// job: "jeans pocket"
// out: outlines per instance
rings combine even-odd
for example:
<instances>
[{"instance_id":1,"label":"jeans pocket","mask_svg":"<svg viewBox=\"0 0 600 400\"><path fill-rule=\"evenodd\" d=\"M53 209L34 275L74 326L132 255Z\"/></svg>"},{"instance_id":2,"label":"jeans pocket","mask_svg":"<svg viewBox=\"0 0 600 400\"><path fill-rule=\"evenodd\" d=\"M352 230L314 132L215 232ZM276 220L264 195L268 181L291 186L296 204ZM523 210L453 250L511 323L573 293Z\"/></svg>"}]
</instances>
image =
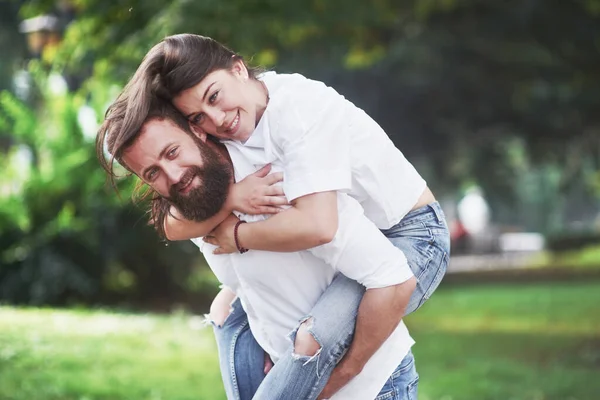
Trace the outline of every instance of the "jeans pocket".
<instances>
[{"instance_id":1,"label":"jeans pocket","mask_svg":"<svg viewBox=\"0 0 600 400\"><path fill-rule=\"evenodd\" d=\"M397 393L396 389L392 389L391 391L387 391L384 393L383 394L379 394L375 399L376 400L388 400L392 399L392 400L397 398Z\"/></svg>"},{"instance_id":2,"label":"jeans pocket","mask_svg":"<svg viewBox=\"0 0 600 400\"><path fill-rule=\"evenodd\" d=\"M419 376L417 375L415 379L408 384L406 388L407 392L406 393L406 399L411 400L417 400L418 398L418 390Z\"/></svg>"}]
</instances>

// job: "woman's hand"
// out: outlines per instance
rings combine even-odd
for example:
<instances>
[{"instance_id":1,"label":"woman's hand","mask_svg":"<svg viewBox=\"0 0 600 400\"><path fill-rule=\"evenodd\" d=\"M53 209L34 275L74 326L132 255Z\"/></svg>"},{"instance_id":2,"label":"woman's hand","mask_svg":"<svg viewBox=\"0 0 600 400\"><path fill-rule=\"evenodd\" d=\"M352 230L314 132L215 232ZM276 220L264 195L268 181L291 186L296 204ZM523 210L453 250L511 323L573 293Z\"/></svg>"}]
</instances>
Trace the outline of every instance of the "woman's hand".
<instances>
[{"instance_id":1,"label":"woman's hand","mask_svg":"<svg viewBox=\"0 0 600 400\"><path fill-rule=\"evenodd\" d=\"M205 242L218 247L212 252L215 254L229 254L239 252L235 242L234 233L235 224L240 220L235 215L231 214L212 231L202 239Z\"/></svg>"},{"instance_id":2,"label":"woman's hand","mask_svg":"<svg viewBox=\"0 0 600 400\"><path fill-rule=\"evenodd\" d=\"M283 188L279 185L274 185L283 180L283 173L280 172L269 174L272 165L269 164L234 185L232 191L232 208L237 211L248 214L275 214L282 210L281 206L289 204L284 195Z\"/></svg>"}]
</instances>

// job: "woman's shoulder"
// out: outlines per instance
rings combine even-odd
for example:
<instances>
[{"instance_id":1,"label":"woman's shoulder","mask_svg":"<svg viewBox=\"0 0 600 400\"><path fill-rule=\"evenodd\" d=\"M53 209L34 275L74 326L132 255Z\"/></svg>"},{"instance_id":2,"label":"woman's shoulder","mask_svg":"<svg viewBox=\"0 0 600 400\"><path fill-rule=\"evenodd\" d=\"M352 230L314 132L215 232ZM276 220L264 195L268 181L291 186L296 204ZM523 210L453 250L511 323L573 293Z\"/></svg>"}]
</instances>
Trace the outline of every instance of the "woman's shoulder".
<instances>
[{"instance_id":1,"label":"woman's shoulder","mask_svg":"<svg viewBox=\"0 0 600 400\"><path fill-rule=\"evenodd\" d=\"M329 89L323 82L307 78L301 74L297 73L278 73L271 71L264 74L261 78L268 88L270 98L285 103L292 103L302 98L318 95Z\"/></svg>"},{"instance_id":2,"label":"woman's shoulder","mask_svg":"<svg viewBox=\"0 0 600 400\"><path fill-rule=\"evenodd\" d=\"M267 108L269 117L269 123L272 137L277 141L284 142L291 137L297 137L305 133L308 129L321 121L324 116L337 112L343 112L339 102L344 100L343 97L322 82L306 78L300 74L279 74L271 73L265 80L269 93L269 103Z\"/></svg>"}]
</instances>

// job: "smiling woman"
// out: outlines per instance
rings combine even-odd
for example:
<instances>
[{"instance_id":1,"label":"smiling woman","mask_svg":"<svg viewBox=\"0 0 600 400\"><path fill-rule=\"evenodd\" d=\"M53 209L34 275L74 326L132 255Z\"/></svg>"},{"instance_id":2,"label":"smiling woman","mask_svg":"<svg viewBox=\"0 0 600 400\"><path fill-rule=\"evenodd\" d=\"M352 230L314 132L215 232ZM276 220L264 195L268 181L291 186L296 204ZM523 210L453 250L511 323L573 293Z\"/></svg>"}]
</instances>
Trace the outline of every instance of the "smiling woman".
<instances>
[{"instance_id":1,"label":"smiling woman","mask_svg":"<svg viewBox=\"0 0 600 400\"><path fill-rule=\"evenodd\" d=\"M189 120L193 129L202 132L209 133L222 139L230 139L244 142L250 137L263 114L267 105L268 95L266 88L259 80L251 79L247 68L241 60L235 60L230 70L218 70L210 73L196 85L183 91L173 98L173 103Z\"/></svg>"}]
</instances>

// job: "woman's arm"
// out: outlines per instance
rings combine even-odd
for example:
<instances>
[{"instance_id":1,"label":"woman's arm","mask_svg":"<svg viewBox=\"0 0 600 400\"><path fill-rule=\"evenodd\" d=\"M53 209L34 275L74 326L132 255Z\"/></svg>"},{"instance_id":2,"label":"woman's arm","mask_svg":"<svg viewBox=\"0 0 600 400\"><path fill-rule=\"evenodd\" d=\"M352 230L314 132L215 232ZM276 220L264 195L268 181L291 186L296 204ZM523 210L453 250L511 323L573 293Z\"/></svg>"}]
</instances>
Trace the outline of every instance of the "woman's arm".
<instances>
[{"instance_id":1,"label":"woman's arm","mask_svg":"<svg viewBox=\"0 0 600 400\"><path fill-rule=\"evenodd\" d=\"M204 221L198 222L184 219L175 207L171 207L170 212L165 216L164 229L166 238L173 241L182 240L205 236L211 232L235 210L249 214L273 214L281 211L280 206L288 204L281 187L275 184L282 181L283 177L282 173L269 174L272 166L268 165L237 183L231 186L226 203L216 215Z\"/></svg>"},{"instance_id":2,"label":"woman's arm","mask_svg":"<svg viewBox=\"0 0 600 400\"><path fill-rule=\"evenodd\" d=\"M241 224L238 228L238 241L241 246L250 249L283 252L294 252L308 249L331 242L336 234L338 227L337 193L330 191L310 194L294 200L291 207L263 221ZM209 235L204 237L205 242L218 246L213 254L224 254L237 252L234 235L234 226L239 221L237 217L231 215L215 228Z\"/></svg>"},{"instance_id":3,"label":"woman's arm","mask_svg":"<svg viewBox=\"0 0 600 400\"><path fill-rule=\"evenodd\" d=\"M165 217L164 227L165 237L169 240L173 241L186 240L207 235L211 231L231 214L231 208L226 206L225 206L214 216L204 221L200 222L191 221L183 218L175 206L171 206L170 213Z\"/></svg>"},{"instance_id":4,"label":"woman's arm","mask_svg":"<svg viewBox=\"0 0 600 400\"><path fill-rule=\"evenodd\" d=\"M311 194L298 198L292 202L292 207L264 221L240 225L238 229L238 237L240 244L244 247L257 250L266 250L284 252L293 252L307 249L331 242L337 232L338 226L337 193L332 191Z\"/></svg>"}]
</instances>

